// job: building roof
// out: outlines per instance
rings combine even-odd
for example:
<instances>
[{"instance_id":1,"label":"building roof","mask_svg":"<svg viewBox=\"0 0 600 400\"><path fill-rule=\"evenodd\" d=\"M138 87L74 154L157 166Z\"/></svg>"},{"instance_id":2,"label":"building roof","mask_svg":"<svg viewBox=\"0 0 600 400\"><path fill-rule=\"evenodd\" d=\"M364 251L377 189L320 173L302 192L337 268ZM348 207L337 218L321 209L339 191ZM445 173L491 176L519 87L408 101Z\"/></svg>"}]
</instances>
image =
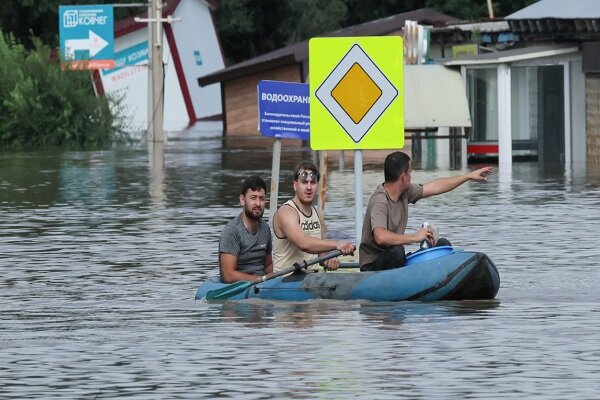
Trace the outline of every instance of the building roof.
<instances>
[{"instance_id":1,"label":"building roof","mask_svg":"<svg viewBox=\"0 0 600 400\"><path fill-rule=\"evenodd\" d=\"M205 86L213 83L226 81L278 67L306 61L308 57L308 39L273 51L228 67L197 79L200 86ZM375 36L384 35L403 29L406 20L416 21L424 25L441 26L450 23L457 23L460 19L427 8L423 8L368 22L327 33L321 37L329 37Z\"/></svg>"},{"instance_id":2,"label":"building roof","mask_svg":"<svg viewBox=\"0 0 600 400\"><path fill-rule=\"evenodd\" d=\"M518 33L526 33L534 36L551 35L555 37L585 39L596 39L600 30L600 1L596 0L541 0L506 17L512 31Z\"/></svg>"},{"instance_id":3,"label":"building roof","mask_svg":"<svg viewBox=\"0 0 600 400\"><path fill-rule=\"evenodd\" d=\"M596 0L541 0L504 18L508 20L521 19L543 19L547 18L566 19L583 19L600 18L600 1Z\"/></svg>"},{"instance_id":4,"label":"building roof","mask_svg":"<svg viewBox=\"0 0 600 400\"><path fill-rule=\"evenodd\" d=\"M559 44L550 44L526 47L501 51L491 52L479 54L474 56L464 57L457 59L451 59L439 60L440 64L448 66L467 65L479 65L505 63L562 55L569 54L573 54L579 52L579 45L571 43L563 43Z\"/></svg>"},{"instance_id":5,"label":"building roof","mask_svg":"<svg viewBox=\"0 0 600 400\"><path fill-rule=\"evenodd\" d=\"M444 27L434 29L434 32L439 31L446 31L457 30L469 32L476 31L483 33L489 33L502 32L509 31L509 25L507 21L501 20L494 21L472 22L467 22L455 24L450 24Z\"/></svg>"}]
</instances>

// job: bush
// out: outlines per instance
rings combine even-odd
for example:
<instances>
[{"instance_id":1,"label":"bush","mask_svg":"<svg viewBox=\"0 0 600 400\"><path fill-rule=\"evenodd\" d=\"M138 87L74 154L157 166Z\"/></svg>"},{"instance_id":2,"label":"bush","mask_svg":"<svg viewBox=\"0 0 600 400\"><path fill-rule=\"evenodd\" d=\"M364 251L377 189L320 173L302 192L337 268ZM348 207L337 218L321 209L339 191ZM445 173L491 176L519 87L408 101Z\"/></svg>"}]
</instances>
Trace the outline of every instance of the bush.
<instances>
[{"instance_id":1,"label":"bush","mask_svg":"<svg viewBox=\"0 0 600 400\"><path fill-rule=\"evenodd\" d=\"M0 147L37 147L58 146L97 147L128 140L124 128L118 99L95 96L89 71L79 71L61 70L60 63L51 61L51 50L38 39L32 38L34 48L29 52L10 35L0 34L0 130Z\"/></svg>"}]
</instances>

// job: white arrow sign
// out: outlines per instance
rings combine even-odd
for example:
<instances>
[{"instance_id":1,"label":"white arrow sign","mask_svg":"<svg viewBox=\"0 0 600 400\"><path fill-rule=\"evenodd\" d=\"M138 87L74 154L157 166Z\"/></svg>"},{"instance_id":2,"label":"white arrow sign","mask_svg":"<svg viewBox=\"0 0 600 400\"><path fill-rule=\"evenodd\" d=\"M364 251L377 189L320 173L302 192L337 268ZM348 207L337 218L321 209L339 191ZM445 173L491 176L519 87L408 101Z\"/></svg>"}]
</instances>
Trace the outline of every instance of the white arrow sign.
<instances>
[{"instance_id":1,"label":"white arrow sign","mask_svg":"<svg viewBox=\"0 0 600 400\"><path fill-rule=\"evenodd\" d=\"M65 41L65 60L75 60L75 51L82 50L89 50L90 59L92 58L99 52L106 47L109 43L91 30L89 30L89 35L87 39L71 39Z\"/></svg>"}]
</instances>

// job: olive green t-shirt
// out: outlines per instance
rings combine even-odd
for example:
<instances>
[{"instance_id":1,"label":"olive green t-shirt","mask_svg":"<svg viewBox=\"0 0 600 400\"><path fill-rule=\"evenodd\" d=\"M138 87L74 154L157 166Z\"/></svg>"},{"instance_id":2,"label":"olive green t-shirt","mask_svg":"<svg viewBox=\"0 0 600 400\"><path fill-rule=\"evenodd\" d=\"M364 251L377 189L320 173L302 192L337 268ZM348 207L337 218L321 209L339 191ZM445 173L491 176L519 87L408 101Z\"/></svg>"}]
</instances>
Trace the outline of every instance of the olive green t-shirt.
<instances>
[{"instance_id":1,"label":"olive green t-shirt","mask_svg":"<svg viewBox=\"0 0 600 400\"><path fill-rule=\"evenodd\" d=\"M407 225L408 217L408 203L415 203L422 198L423 192L423 184L411 184L406 192L404 192L397 201L391 200L383 184L380 183L371 197L368 204L363 224L362 237L359 254L359 261L361 266L368 264L374 261L377 257L384 249L376 244L374 238L373 231L377 226L399 234L404 234Z\"/></svg>"}]
</instances>

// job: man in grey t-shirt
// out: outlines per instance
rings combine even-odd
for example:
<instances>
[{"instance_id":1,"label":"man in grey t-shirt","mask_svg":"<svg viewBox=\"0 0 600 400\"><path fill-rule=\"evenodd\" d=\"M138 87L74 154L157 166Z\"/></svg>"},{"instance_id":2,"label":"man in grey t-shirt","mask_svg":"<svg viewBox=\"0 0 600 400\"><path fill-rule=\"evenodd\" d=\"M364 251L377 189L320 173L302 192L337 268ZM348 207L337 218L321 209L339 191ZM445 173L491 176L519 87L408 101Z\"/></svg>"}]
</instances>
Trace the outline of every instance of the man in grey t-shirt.
<instances>
[{"instance_id":1,"label":"man in grey t-shirt","mask_svg":"<svg viewBox=\"0 0 600 400\"><path fill-rule=\"evenodd\" d=\"M245 280L252 281L273 271L272 258L272 247L271 232L267 223L262 220L266 202L266 183L259 177L253 176L243 182L239 200L243 208L242 212L225 226L221 234L219 244L219 257L220 277L222 282L229 283Z\"/></svg>"},{"instance_id":2,"label":"man in grey t-shirt","mask_svg":"<svg viewBox=\"0 0 600 400\"><path fill-rule=\"evenodd\" d=\"M425 227L413 234L405 234L408 218L408 203L415 203L420 199L448 192L470 180L485 181L492 171L492 167L485 167L460 176L441 178L419 185L411 184L411 174L412 170L410 158L407 154L397 151L388 155L384 162L384 172L385 182L379 185L369 201L364 220L359 254L361 270L365 271L389 269L403 266L405 262L405 254L404 245L411 243L417 243L426 240L433 246L442 244L442 237L437 243L433 243L434 237L433 232L430 227ZM446 238L444 244L449 244Z\"/></svg>"}]
</instances>

